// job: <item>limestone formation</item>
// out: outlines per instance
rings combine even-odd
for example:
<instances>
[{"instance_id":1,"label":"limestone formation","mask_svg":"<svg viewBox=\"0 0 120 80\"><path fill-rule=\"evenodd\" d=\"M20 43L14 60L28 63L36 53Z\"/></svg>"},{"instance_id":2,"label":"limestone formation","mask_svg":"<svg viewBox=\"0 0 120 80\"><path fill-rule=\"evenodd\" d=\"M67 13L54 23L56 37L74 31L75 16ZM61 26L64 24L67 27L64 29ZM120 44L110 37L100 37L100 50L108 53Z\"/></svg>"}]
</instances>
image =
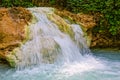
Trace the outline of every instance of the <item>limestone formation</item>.
<instances>
[{"instance_id":1,"label":"limestone formation","mask_svg":"<svg viewBox=\"0 0 120 80\"><path fill-rule=\"evenodd\" d=\"M27 10L23 8L19 7L18 8L14 7L15 8L0 8L0 60L3 60L0 62L5 61L12 62L8 57L7 55L11 54L11 53L15 48L20 46L20 45L26 38L27 30L26 28L28 24L31 20L32 16L30 12ZM10 63L10 64L14 65L11 63Z\"/></svg>"},{"instance_id":2,"label":"limestone formation","mask_svg":"<svg viewBox=\"0 0 120 80\"><path fill-rule=\"evenodd\" d=\"M60 51L60 46L56 43L54 39L47 37L43 37L41 40L41 44L42 48L41 46L41 52L40 53L42 54L43 62L48 63L52 63L56 61L58 57L57 57L60 53L61 49Z\"/></svg>"},{"instance_id":3,"label":"limestone formation","mask_svg":"<svg viewBox=\"0 0 120 80\"><path fill-rule=\"evenodd\" d=\"M69 24L68 24L63 20L65 19L63 19L59 16L53 13L54 14L48 14L48 18L54 22L56 24L57 24L59 29L63 32L68 34L68 36L69 34L72 39L74 37L74 33L72 29Z\"/></svg>"}]
</instances>

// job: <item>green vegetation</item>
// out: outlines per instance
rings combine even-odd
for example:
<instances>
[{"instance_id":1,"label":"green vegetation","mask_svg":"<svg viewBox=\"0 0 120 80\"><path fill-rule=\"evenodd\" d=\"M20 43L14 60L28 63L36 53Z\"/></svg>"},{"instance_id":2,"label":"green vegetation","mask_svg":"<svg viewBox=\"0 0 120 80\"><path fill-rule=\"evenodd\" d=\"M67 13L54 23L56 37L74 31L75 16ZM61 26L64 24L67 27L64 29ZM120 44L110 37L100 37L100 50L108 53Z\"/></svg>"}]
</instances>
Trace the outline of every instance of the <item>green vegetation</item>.
<instances>
[{"instance_id":1,"label":"green vegetation","mask_svg":"<svg viewBox=\"0 0 120 80\"><path fill-rule=\"evenodd\" d=\"M54 5L55 5L55 0L50 0L49 3L49 4Z\"/></svg>"},{"instance_id":2,"label":"green vegetation","mask_svg":"<svg viewBox=\"0 0 120 80\"><path fill-rule=\"evenodd\" d=\"M103 32L101 33L108 32L109 32L113 35L117 35L119 33L120 29L120 0L67 0L67 5L66 5L68 10L72 11L73 12L77 13L81 12L88 13L95 15L97 13L99 13L99 21L97 23L97 27L94 28L94 31L99 32Z\"/></svg>"},{"instance_id":3,"label":"green vegetation","mask_svg":"<svg viewBox=\"0 0 120 80\"><path fill-rule=\"evenodd\" d=\"M18 6L25 7L33 7L35 5L31 2L29 1L31 0L1 0L0 2L0 6L3 7L20 7Z\"/></svg>"},{"instance_id":4,"label":"green vegetation","mask_svg":"<svg viewBox=\"0 0 120 80\"><path fill-rule=\"evenodd\" d=\"M60 6L62 6L69 10L70 11L75 12L73 13L77 13L81 12L91 14L96 16L95 19L97 23L97 25L94 29L93 31L95 32L106 33L111 33L112 35L116 35L120 33L120 19L119 21L120 17L120 0L65 0L67 1L61 0L56 0L56 3L61 3Z\"/></svg>"},{"instance_id":5,"label":"green vegetation","mask_svg":"<svg viewBox=\"0 0 120 80\"><path fill-rule=\"evenodd\" d=\"M119 21L120 17L120 0L2 0L0 3L1 6L10 7L14 6L31 7L35 5L33 4L38 4L38 6L40 6L39 3L43 3L49 5L56 5L63 8L75 13L83 12L84 13L95 15L96 17L97 26L95 27L93 31L96 32L104 33L105 32L109 33L109 31L112 35L116 35L119 34L120 28L120 19Z\"/></svg>"}]
</instances>

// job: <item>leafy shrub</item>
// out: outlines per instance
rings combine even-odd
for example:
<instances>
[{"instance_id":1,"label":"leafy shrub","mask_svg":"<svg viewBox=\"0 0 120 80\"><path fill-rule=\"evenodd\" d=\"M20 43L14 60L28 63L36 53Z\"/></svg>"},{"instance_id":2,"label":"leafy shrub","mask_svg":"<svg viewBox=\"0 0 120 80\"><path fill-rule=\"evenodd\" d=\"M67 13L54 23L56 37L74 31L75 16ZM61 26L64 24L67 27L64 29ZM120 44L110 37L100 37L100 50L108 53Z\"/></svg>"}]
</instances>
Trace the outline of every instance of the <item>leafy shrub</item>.
<instances>
[{"instance_id":1,"label":"leafy shrub","mask_svg":"<svg viewBox=\"0 0 120 80\"><path fill-rule=\"evenodd\" d=\"M55 3L55 0L51 0L48 2L52 5L56 4Z\"/></svg>"},{"instance_id":2,"label":"leafy shrub","mask_svg":"<svg viewBox=\"0 0 120 80\"><path fill-rule=\"evenodd\" d=\"M35 4L31 4L33 3L28 0L2 0L1 5L0 3L1 7L16 7L20 6L25 7L33 7L34 5Z\"/></svg>"},{"instance_id":3,"label":"leafy shrub","mask_svg":"<svg viewBox=\"0 0 120 80\"><path fill-rule=\"evenodd\" d=\"M103 15L103 16L100 17L99 20L98 24L95 30L98 32L104 32L108 31L109 32L113 35L119 34L118 33L120 29L120 0L67 0L67 9L75 13L81 12L88 13L93 13L91 14L99 13Z\"/></svg>"}]
</instances>

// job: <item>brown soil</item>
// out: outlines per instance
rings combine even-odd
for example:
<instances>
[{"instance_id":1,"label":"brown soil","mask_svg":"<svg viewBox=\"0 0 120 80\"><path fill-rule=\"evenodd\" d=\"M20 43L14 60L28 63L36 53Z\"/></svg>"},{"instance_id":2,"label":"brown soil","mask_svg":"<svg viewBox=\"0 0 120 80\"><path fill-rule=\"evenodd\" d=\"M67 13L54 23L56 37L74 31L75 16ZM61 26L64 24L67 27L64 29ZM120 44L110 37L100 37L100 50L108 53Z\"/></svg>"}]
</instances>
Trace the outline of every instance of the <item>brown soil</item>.
<instances>
[{"instance_id":1,"label":"brown soil","mask_svg":"<svg viewBox=\"0 0 120 80\"><path fill-rule=\"evenodd\" d=\"M14 7L15 8L8 8L10 9L6 8L0 8L0 57L1 59L5 59L5 56L11 52L9 51L11 51L15 48L19 46L21 42L25 39L25 25L29 24L27 23L30 22L32 17L31 13L27 10L23 8L19 7L18 8Z\"/></svg>"}]
</instances>

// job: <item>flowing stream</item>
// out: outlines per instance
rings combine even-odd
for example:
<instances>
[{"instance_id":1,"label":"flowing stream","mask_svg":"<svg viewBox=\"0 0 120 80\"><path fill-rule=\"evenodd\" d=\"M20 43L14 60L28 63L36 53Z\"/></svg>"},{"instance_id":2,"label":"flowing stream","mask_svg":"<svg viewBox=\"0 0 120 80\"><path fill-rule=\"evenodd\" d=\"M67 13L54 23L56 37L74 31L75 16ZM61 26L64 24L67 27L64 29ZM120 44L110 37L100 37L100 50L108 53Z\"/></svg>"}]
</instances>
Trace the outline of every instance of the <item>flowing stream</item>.
<instances>
[{"instance_id":1,"label":"flowing stream","mask_svg":"<svg viewBox=\"0 0 120 80\"><path fill-rule=\"evenodd\" d=\"M37 20L35 23L31 24L30 29L30 34L29 38L31 38L24 44L23 44L17 52L16 55L18 59L15 70L10 68L6 65L0 64L0 80L120 80L120 52L112 52L108 51L94 50L93 53L91 52L87 46L87 44L83 34L82 30L78 24L74 24L70 23L67 20L66 22L72 30L74 34L74 37L69 37L71 36L67 33L61 31L56 23L48 19L48 15L55 13L53 8L29 8L29 9L35 16Z\"/></svg>"}]
</instances>

